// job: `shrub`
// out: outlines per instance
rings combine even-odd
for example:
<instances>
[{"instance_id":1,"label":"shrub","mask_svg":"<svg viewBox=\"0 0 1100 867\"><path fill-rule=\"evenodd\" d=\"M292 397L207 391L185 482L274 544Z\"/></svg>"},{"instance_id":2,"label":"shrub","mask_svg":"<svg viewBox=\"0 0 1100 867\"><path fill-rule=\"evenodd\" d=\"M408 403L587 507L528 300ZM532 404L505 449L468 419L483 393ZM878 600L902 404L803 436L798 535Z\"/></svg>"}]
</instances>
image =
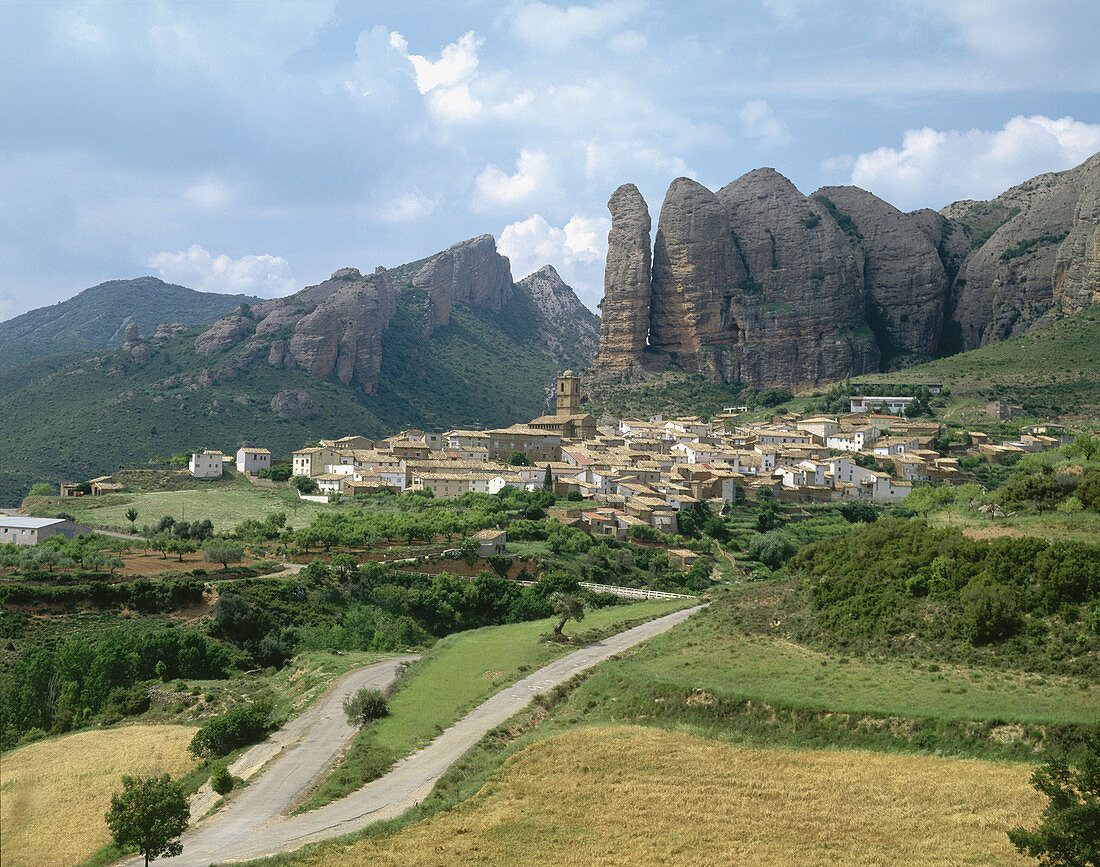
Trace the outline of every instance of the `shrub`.
<instances>
[{"instance_id":1,"label":"shrub","mask_svg":"<svg viewBox=\"0 0 1100 867\"><path fill-rule=\"evenodd\" d=\"M232 791L235 781L225 764L217 764L213 769L211 776L211 786L214 792L220 795L225 795Z\"/></svg>"},{"instance_id":2,"label":"shrub","mask_svg":"<svg viewBox=\"0 0 1100 867\"><path fill-rule=\"evenodd\" d=\"M196 733L189 746L189 751L198 758L212 758L225 755L240 747L254 743L262 739L270 728L268 719L271 711L271 705L264 700L236 707L219 716L212 719Z\"/></svg>"},{"instance_id":3,"label":"shrub","mask_svg":"<svg viewBox=\"0 0 1100 867\"><path fill-rule=\"evenodd\" d=\"M344 698L342 705L349 724L361 726L388 715L388 702L380 689L362 688L354 694Z\"/></svg>"}]
</instances>

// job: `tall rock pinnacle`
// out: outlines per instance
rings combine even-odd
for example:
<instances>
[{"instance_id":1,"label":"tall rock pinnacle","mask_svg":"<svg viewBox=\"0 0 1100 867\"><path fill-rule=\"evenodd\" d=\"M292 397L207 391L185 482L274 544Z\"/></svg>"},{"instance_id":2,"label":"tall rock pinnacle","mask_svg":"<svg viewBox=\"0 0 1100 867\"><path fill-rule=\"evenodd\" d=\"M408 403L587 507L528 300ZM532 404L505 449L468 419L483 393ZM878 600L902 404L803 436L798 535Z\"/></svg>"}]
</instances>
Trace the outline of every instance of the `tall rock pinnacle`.
<instances>
[{"instance_id":1,"label":"tall rock pinnacle","mask_svg":"<svg viewBox=\"0 0 1100 867\"><path fill-rule=\"evenodd\" d=\"M601 379L607 381L630 379L639 371L640 357L646 345L650 318L651 251L650 240L651 218L645 201L634 184L624 184L615 191L608 202L612 223L608 238L608 249L605 271L605 285L599 349L595 367Z\"/></svg>"}]
</instances>

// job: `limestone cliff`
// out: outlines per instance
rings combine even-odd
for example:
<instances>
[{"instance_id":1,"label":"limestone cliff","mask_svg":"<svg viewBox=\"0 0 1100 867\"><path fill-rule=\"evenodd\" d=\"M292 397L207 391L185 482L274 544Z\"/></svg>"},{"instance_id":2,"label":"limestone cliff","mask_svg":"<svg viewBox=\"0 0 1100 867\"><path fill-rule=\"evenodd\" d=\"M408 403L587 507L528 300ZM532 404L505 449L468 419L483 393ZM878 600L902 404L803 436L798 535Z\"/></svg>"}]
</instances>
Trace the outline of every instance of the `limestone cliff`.
<instances>
[{"instance_id":1,"label":"limestone cliff","mask_svg":"<svg viewBox=\"0 0 1100 867\"><path fill-rule=\"evenodd\" d=\"M601 311L599 354L596 364L602 378L611 381L631 378L639 374L641 354L646 347L650 316L651 278L650 215L646 203L635 185L625 183L615 191L608 202L612 223L608 238L608 249L605 271L605 293Z\"/></svg>"},{"instance_id":2,"label":"limestone cliff","mask_svg":"<svg viewBox=\"0 0 1100 867\"><path fill-rule=\"evenodd\" d=\"M585 307L572 288L565 283L552 265L546 265L516 283L516 287L529 292L544 321L539 326L543 342L556 356L564 358L571 353L578 353L589 362L594 357L598 346L600 320Z\"/></svg>"},{"instance_id":3,"label":"limestone cliff","mask_svg":"<svg viewBox=\"0 0 1100 867\"><path fill-rule=\"evenodd\" d=\"M463 302L493 311L499 311L510 299L512 287L512 278L508 260L497 252L494 238L490 235L483 235L454 245L442 253L431 258L412 276L411 283L415 288L427 291L430 299L430 330L448 323L452 302Z\"/></svg>"}]
</instances>

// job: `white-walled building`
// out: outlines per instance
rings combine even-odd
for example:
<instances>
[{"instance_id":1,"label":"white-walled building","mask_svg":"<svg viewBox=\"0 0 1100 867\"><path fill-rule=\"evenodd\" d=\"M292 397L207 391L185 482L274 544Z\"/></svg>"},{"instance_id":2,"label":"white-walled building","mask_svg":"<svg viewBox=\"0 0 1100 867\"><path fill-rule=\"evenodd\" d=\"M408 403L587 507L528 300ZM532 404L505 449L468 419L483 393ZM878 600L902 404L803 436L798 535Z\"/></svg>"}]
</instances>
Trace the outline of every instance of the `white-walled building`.
<instances>
[{"instance_id":1,"label":"white-walled building","mask_svg":"<svg viewBox=\"0 0 1100 867\"><path fill-rule=\"evenodd\" d=\"M236 471L254 475L261 470L270 470L272 463L272 456L269 450L264 448L241 447L236 454Z\"/></svg>"},{"instance_id":2,"label":"white-walled building","mask_svg":"<svg viewBox=\"0 0 1100 867\"><path fill-rule=\"evenodd\" d=\"M193 453L188 464L188 468L192 476L196 478L218 478L222 476L223 472L225 457L220 451L206 449L201 453Z\"/></svg>"}]
</instances>

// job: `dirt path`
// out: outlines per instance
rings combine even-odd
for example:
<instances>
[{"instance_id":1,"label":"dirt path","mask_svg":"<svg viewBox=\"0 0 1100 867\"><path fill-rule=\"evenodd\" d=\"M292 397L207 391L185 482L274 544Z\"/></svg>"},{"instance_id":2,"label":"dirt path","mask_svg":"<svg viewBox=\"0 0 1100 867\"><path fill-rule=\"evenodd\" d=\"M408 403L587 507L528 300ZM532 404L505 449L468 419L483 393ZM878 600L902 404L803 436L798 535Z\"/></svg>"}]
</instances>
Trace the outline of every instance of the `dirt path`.
<instances>
[{"instance_id":1,"label":"dirt path","mask_svg":"<svg viewBox=\"0 0 1100 867\"><path fill-rule=\"evenodd\" d=\"M424 799L447 768L487 733L525 707L536 694L542 693L615 654L670 629L704 606L696 606L656 619L583 648L553 662L487 700L441 734L425 748L401 760L388 774L337 802L308 813L287 817L280 814L317 773L321 771L347 738L313 733L319 722L332 723L334 717L348 731L340 705L343 696L363 685L384 686L397 672L396 660L362 669L346 677L331 694L315 706L317 722L300 725L306 732L223 812L188 832L183 838L184 853L176 858L158 859L157 863L200 867L211 863L250 859L299 848L308 843L345 834L376 821L395 817Z\"/></svg>"}]
</instances>

